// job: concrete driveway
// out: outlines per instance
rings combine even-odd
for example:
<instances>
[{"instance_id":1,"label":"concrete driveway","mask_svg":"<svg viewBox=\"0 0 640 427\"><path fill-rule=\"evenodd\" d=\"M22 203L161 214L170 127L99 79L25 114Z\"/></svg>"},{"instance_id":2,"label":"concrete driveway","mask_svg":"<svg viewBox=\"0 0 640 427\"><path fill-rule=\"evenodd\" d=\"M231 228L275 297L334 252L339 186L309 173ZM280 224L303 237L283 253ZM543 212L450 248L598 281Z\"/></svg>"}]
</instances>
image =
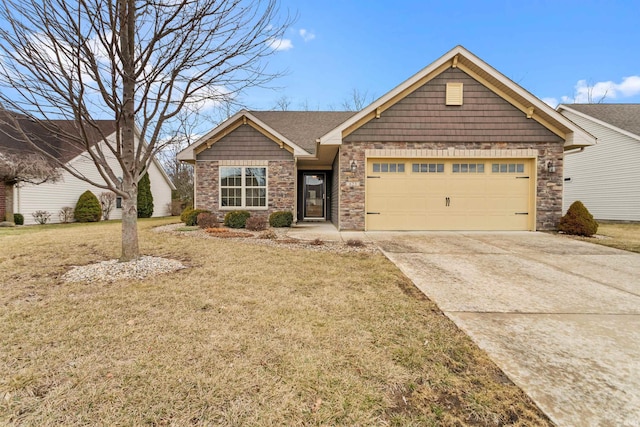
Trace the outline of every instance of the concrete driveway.
<instances>
[{"instance_id":1,"label":"concrete driveway","mask_svg":"<svg viewBox=\"0 0 640 427\"><path fill-rule=\"evenodd\" d=\"M540 408L559 426L640 426L640 255L544 233L518 232L499 233L459 232L402 233L368 232L367 236L378 244L388 258L393 262L497 363L500 368L537 403Z\"/></svg>"}]
</instances>

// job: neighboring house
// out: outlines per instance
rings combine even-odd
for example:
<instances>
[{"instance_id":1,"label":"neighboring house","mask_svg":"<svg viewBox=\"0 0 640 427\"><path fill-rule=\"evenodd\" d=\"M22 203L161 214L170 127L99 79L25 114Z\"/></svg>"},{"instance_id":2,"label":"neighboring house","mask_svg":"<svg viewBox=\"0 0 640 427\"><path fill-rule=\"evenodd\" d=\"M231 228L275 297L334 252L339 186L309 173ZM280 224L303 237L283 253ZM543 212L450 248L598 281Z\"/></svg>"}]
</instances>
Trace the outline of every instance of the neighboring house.
<instances>
[{"instance_id":1,"label":"neighboring house","mask_svg":"<svg viewBox=\"0 0 640 427\"><path fill-rule=\"evenodd\" d=\"M563 168L564 151L594 144L595 139L572 122L462 47L458 46L359 112L312 112L240 111L178 154L178 159L195 164L195 206L216 212L221 217L229 210L247 209L254 215L266 216L277 210L293 211L298 221L329 220L342 230L545 230L554 229L562 214Z\"/></svg>"},{"instance_id":2,"label":"neighboring house","mask_svg":"<svg viewBox=\"0 0 640 427\"><path fill-rule=\"evenodd\" d=\"M575 200L580 200L596 219L605 220L640 221L640 104L572 104L558 106L558 111L597 138L598 144L581 151L566 155L564 178L565 189L564 206L565 211Z\"/></svg>"},{"instance_id":3,"label":"neighboring house","mask_svg":"<svg viewBox=\"0 0 640 427\"><path fill-rule=\"evenodd\" d=\"M68 172L61 169L61 179L53 184L49 182L37 185L25 183L6 183L5 204L0 197L0 211L7 211L7 203L12 202L14 213L21 213L24 217L25 224L35 224L32 213L39 210L47 211L51 214L50 223L60 222L59 213L63 207L75 207L77 201L81 194L87 190L91 191L97 196L109 190L96 187L73 176ZM27 128L30 133L37 134L40 139L47 141L47 151L63 163L96 182L105 182L100 176L95 165L86 152L54 135L46 135L34 125ZM154 158L148 170L150 179L154 206L153 217L170 215L171 191L175 188L157 160ZM4 132L0 132L0 155L4 152L17 153L27 153L31 151L28 145L11 137ZM100 131L110 139L115 137L115 123L111 121L97 121ZM121 206L119 197L110 215L110 219L121 219ZM112 157L110 166L116 170L120 169L116 160ZM72 122L66 122L60 121L59 125L66 125L73 126ZM100 137L97 132L94 136L96 143L100 143Z\"/></svg>"}]
</instances>

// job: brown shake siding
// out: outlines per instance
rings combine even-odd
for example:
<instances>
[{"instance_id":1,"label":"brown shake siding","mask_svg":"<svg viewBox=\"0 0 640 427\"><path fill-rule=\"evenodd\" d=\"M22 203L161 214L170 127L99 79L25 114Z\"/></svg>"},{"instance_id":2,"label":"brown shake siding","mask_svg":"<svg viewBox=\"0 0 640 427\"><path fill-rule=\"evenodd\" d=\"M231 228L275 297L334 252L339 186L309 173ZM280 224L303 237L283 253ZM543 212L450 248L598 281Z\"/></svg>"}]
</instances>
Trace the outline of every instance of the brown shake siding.
<instances>
[{"instance_id":1,"label":"brown shake siding","mask_svg":"<svg viewBox=\"0 0 640 427\"><path fill-rule=\"evenodd\" d=\"M442 142L493 142L497 141L534 143L535 142L562 142L562 139L532 119L527 119L525 114L459 69L449 69L427 83L382 113L380 119L373 119L345 138L343 142L423 142L427 141ZM464 86L463 106L445 106L446 82L462 82Z\"/></svg>"},{"instance_id":2,"label":"brown shake siding","mask_svg":"<svg viewBox=\"0 0 640 427\"><path fill-rule=\"evenodd\" d=\"M538 149L537 163L536 226L538 230L554 229L562 214L563 156L563 140L534 120L526 118L525 114L459 69L449 69L427 83L382 113L380 119L372 119L345 138L340 151L340 164L344 165L355 159L359 166L355 174L343 169L340 184L340 229L361 229L365 228L365 149L500 149ZM445 106L446 82L462 82L464 86L464 101L462 106ZM556 167L556 173L546 172L546 163L550 159Z\"/></svg>"},{"instance_id":3,"label":"brown shake siding","mask_svg":"<svg viewBox=\"0 0 640 427\"><path fill-rule=\"evenodd\" d=\"M270 213L283 210L295 212L295 195L294 191L295 167L293 155L285 149L281 149L276 143L248 125L242 125L215 143L209 148L198 154L195 169L196 177L196 207L210 210L216 213L221 222L228 210L220 210L219 201L219 170L220 162L231 163L240 166L249 166L254 163L267 167L267 174L268 209L237 208L249 210L252 216L259 216L267 218Z\"/></svg>"},{"instance_id":4,"label":"brown shake siding","mask_svg":"<svg viewBox=\"0 0 640 427\"><path fill-rule=\"evenodd\" d=\"M197 155L197 160L274 160L286 160L293 159L293 155L288 151L249 125L242 125L230 133L216 142L209 148L203 151Z\"/></svg>"}]
</instances>

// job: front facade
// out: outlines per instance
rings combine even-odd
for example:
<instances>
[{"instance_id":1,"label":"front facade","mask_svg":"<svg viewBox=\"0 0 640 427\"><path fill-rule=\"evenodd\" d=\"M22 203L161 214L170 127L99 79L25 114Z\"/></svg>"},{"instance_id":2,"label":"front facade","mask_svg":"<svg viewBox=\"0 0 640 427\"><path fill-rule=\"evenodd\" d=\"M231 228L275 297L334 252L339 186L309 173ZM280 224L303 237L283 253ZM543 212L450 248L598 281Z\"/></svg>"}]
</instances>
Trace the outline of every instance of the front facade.
<instances>
[{"instance_id":1,"label":"front facade","mask_svg":"<svg viewBox=\"0 0 640 427\"><path fill-rule=\"evenodd\" d=\"M597 145L566 154L564 180L564 211L575 201L580 200L597 220L640 221L640 171L638 164L640 157L640 104L572 104L559 106L558 111L596 137L598 141Z\"/></svg>"},{"instance_id":2,"label":"front facade","mask_svg":"<svg viewBox=\"0 0 640 427\"><path fill-rule=\"evenodd\" d=\"M461 47L456 47L432 64L359 112L239 112L178 156L182 160L196 164L196 206L218 212L221 218L227 210L247 209L254 215L265 215L278 210L291 210L298 221L329 220L342 230L541 230L554 229L562 213L563 169L564 150L594 144L593 137Z\"/></svg>"}]
</instances>

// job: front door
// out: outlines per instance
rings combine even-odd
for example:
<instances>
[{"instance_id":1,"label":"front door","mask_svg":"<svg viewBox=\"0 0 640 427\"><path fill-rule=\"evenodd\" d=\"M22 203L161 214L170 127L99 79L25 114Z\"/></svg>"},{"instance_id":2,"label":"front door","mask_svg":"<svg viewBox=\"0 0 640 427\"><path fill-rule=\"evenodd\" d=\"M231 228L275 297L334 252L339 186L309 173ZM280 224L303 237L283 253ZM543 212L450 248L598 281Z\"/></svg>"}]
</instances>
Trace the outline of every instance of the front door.
<instances>
[{"instance_id":1,"label":"front door","mask_svg":"<svg viewBox=\"0 0 640 427\"><path fill-rule=\"evenodd\" d=\"M304 195L304 219L326 219L325 206L325 186L326 178L324 173L306 173L303 175Z\"/></svg>"}]
</instances>

